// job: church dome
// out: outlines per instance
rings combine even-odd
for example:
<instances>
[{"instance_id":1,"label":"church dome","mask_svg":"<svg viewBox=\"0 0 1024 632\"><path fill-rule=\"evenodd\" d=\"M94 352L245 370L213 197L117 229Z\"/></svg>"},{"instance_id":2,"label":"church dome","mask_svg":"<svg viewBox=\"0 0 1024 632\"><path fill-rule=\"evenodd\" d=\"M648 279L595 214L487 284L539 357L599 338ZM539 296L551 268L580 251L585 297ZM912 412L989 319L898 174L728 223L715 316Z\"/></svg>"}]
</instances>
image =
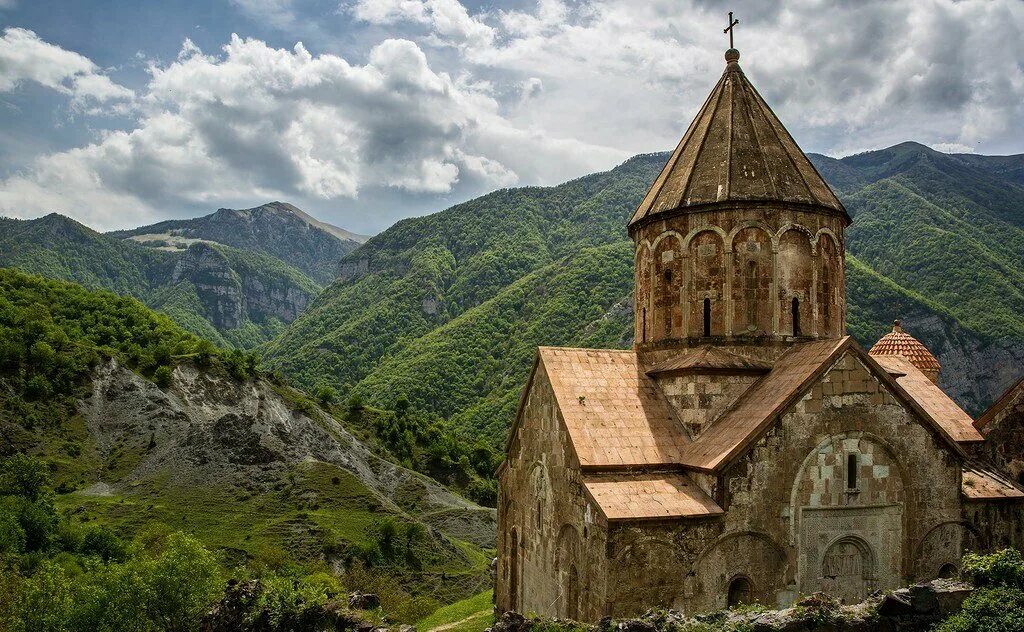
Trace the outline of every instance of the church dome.
<instances>
[{"instance_id":1,"label":"church dome","mask_svg":"<svg viewBox=\"0 0 1024 632\"><path fill-rule=\"evenodd\" d=\"M731 48L726 54L726 70L629 222L630 226L662 214L726 203L787 203L840 214L849 221L843 205L745 75L738 64L739 52Z\"/></svg>"},{"instance_id":2,"label":"church dome","mask_svg":"<svg viewBox=\"0 0 1024 632\"><path fill-rule=\"evenodd\" d=\"M904 331L899 320L896 320L892 331L881 338L871 349L869 354L873 356L900 356L906 359L934 382L937 382L941 366L939 362L925 345Z\"/></svg>"}]
</instances>

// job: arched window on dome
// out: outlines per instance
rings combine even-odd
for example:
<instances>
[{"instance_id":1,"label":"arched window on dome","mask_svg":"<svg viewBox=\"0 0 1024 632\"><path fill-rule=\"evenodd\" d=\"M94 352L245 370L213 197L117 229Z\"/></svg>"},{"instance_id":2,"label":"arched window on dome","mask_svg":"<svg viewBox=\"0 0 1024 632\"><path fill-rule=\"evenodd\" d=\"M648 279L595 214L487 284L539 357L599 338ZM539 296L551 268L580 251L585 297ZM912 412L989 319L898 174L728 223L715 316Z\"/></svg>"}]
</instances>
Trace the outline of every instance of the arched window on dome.
<instances>
[{"instance_id":1,"label":"arched window on dome","mask_svg":"<svg viewBox=\"0 0 1024 632\"><path fill-rule=\"evenodd\" d=\"M757 262L753 260L748 262L745 287L746 315L746 323L749 328L754 329L757 325L757 310L758 306L757 295Z\"/></svg>"},{"instance_id":2,"label":"arched window on dome","mask_svg":"<svg viewBox=\"0 0 1024 632\"><path fill-rule=\"evenodd\" d=\"M800 321L800 307L799 298L793 296L791 305L793 329L793 336L801 336Z\"/></svg>"},{"instance_id":3,"label":"arched window on dome","mask_svg":"<svg viewBox=\"0 0 1024 632\"><path fill-rule=\"evenodd\" d=\"M703 336L707 337L711 337L712 319L712 315L711 298L705 298L703 302Z\"/></svg>"}]
</instances>

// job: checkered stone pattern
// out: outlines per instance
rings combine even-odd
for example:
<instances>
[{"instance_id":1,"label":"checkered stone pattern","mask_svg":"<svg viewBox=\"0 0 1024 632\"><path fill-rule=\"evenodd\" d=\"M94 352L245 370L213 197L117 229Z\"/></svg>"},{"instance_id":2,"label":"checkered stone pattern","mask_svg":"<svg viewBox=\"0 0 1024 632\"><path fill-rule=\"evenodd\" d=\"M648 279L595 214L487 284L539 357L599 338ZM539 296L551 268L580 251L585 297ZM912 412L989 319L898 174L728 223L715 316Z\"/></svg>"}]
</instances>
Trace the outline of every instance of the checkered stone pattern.
<instances>
[{"instance_id":1,"label":"checkered stone pattern","mask_svg":"<svg viewBox=\"0 0 1024 632\"><path fill-rule=\"evenodd\" d=\"M851 435L841 435L833 438L808 457L798 492L798 505L807 507L861 506L899 503L903 501L903 487L895 460L882 445L858 432ZM854 456L857 462L855 486L850 488L848 477L848 458Z\"/></svg>"}]
</instances>

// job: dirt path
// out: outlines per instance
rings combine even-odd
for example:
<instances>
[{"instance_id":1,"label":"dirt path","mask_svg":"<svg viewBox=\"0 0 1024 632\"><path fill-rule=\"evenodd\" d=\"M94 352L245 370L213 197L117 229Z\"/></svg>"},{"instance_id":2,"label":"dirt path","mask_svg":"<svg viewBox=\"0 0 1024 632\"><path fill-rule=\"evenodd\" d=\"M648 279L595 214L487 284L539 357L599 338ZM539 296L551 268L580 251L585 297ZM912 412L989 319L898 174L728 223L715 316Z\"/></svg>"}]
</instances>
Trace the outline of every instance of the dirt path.
<instances>
[{"instance_id":1,"label":"dirt path","mask_svg":"<svg viewBox=\"0 0 1024 632\"><path fill-rule=\"evenodd\" d=\"M475 619L487 616L491 614L491 610L484 610L472 614L458 621L431 628L424 632L444 632Z\"/></svg>"}]
</instances>

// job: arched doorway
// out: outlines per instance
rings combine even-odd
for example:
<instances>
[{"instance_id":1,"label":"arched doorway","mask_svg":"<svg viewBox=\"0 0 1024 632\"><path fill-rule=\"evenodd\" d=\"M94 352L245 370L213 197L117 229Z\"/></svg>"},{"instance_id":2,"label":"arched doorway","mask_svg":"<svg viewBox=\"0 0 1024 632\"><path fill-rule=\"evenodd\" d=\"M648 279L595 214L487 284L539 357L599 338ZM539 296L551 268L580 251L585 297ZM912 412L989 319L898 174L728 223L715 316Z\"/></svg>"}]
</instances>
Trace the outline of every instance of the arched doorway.
<instances>
[{"instance_id":1,"label":"arched doorway","mask_svg":"<svg viewBox=\"0 0 1024 632\"><path fill-rule=\"evenodd\" d=\"M822 591L839 599L846 604L860 603L873 589L874 580L874 561L871 549L865 541L855 536L847 536L837 540L830 545L822 559L821 578Z\"/></svg>"},{"instance_id":2,"label":"arched doorway","mask_svg":"<svg viewBox=\"0 0 1024 632\"><path fill-rule=\"evenodd\" d=\"M750 579L745 576L737 576L731 580L728 590L728 595L727 604L729 608L752 603L753 587Z\"/></svg>"},{"instance_id":3,"label":"arched doorway","mask_svg":"<svg viewBox=\"0 0 1024 632\"><path fill-rule=\"evenodd\" d=\"M941 566L938 573L938 578L945 579L954 579L958 577L959 572L957 566L951 563L948 563Z\"/></svg>"}]
</instances>

